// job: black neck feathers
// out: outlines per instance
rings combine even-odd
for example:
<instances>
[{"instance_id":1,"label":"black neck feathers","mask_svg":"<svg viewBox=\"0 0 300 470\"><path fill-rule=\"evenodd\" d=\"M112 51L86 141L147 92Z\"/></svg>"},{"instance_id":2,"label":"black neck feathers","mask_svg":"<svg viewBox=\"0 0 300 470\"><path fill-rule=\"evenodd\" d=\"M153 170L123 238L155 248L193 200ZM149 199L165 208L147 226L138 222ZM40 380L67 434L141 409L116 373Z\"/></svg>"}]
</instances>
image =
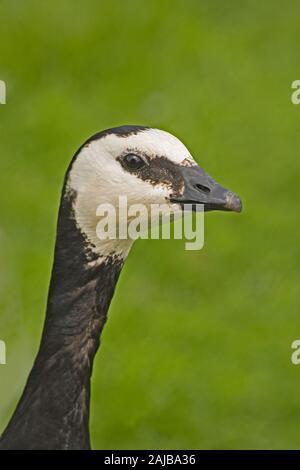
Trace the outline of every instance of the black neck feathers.
<instances>
[{"instance_id":1,"label":"black neck feathers","mask_svg":"<svg viewBox=\"0 0 300 470\"><path fill-rule=\"evenodd\" d=\"M59 212L54 260L48 299L46 318L40 346L35 362L21 398L13 416L0 440L0 449L90 449L89 428L90 381L94 356L99 346L100 336L106 320L108 310L121 269L123 261L113 255L100 259L90 250L86 240L76 225L72 208L76 195L67 193L64 188Z\"/></svg>"}]
</instances>

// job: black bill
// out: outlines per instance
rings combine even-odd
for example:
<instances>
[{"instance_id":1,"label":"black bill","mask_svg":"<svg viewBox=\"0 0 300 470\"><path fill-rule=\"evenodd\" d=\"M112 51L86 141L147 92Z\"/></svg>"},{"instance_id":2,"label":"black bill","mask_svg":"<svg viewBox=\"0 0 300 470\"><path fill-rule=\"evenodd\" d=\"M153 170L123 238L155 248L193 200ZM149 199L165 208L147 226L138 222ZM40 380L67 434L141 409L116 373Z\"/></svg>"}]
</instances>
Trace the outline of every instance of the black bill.
<instances>
[{"instance_id":1,"label":"black bill","mask_svg":"<svg viewBox=\"0 0 300 470\"><path fill-rule=\"evenodd\" d=\"M187 167L182 166L182 174L184 181L184 191L182 195L178 197L171 198L171 201L182 205L187 204L193 204L193 210L196 210L198 204L203 204L205 212L215 210L241 212L242 208L242 203L239 197L234 193L224 188L216 182L202 169L196 165L195 166Z\"/></svg>"}]
</instances>

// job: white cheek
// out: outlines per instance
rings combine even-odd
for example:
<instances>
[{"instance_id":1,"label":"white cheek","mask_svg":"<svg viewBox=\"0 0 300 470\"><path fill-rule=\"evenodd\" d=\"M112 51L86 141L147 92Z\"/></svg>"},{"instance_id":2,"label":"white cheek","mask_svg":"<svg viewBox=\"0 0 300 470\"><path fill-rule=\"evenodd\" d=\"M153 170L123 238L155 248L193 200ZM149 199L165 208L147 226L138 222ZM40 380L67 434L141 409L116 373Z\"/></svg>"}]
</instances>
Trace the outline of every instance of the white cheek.
<instances>
[{"instance_id":1,"label":"white cheek","mask_svg":"<svg viewBox=\"0 0 300 470\"><path fill-rule=\"evenodd\" d=\"M109 240L105 241L101 240L97 237L97 226L99 219L97 212L102 204L109 204L118 210L121 197L126 199L127 208L137 204L143 204L150 214L152 205L166 204L170 194L171 190L162 184L153 186L150 182L144 181L132 174L126 172L121 166L119 162L113 159L109 154L102 151L100 156L89 148L85 148L77 158L71 170L68 182L68 188L76 192L76 198L74 206L75 219L79 228L85 235L90 243L90 248L99 254L105 256L113 252L115 252L126 255L131 245L132 241L128 240Z\"/></svg>"},{"instance_id":2,"label":"white cheek","mask_svg":"<svg viewBox=\"0 0 300 470\"><path fill-rule=\"evenodd\" d=\"M135 183L132 187L132 189L128 191L123 191L127 196L129 204L141 203L147 206L151 204L158 204L165 203L169 196L171 191L164 185L157 185L153 186L150 182L144 181L138 179L138 183Z\"/></svg>"}]
</instances>

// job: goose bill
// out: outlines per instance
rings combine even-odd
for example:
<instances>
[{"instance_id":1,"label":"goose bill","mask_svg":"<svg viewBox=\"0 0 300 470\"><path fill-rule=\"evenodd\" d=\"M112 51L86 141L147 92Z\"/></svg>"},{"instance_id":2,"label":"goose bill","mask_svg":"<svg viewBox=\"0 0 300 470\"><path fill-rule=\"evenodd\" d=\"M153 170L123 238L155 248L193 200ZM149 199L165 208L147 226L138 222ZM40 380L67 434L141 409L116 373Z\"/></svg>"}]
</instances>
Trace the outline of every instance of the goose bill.
<instances>
[{"instance_id":1,"label":"goose bill","mask_svg":"<svg viewBox=\"0 0 300 470\"><path fill-rule=\"evenodd\" d=\"M184 182L184 187L183 194L178 197L171 197L171 201L181 205L188 204L192 205L193 210L196 211L199 204L204 205L204 211L210 211L215 210L241 212L242 208L242 203L239 197L233 192L221 186L201 168L196 165L189 167L182 167L182 174Z\"/></svg>"}]
</instances>

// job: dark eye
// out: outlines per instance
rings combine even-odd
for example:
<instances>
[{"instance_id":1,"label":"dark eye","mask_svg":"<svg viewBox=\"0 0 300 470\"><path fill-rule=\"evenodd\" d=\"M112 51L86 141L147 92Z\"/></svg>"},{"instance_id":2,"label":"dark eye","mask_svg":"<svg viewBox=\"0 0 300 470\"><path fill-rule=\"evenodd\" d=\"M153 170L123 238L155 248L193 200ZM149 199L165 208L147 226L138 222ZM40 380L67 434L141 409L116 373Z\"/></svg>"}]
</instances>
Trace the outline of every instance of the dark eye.
<instances>
[{"instance_id":1,"label":"dark eye","mask_svg":"<svg viewBox=\"0 0 300 470\"><path fill-rule=\"evenodd\" d=\"M124 164L126 168L127 168L130 170L137 170L144 166L145 165L145 161L139 156L135 154L128 154L124 156L123 161Z\"/></svg>"}]
</instances>

